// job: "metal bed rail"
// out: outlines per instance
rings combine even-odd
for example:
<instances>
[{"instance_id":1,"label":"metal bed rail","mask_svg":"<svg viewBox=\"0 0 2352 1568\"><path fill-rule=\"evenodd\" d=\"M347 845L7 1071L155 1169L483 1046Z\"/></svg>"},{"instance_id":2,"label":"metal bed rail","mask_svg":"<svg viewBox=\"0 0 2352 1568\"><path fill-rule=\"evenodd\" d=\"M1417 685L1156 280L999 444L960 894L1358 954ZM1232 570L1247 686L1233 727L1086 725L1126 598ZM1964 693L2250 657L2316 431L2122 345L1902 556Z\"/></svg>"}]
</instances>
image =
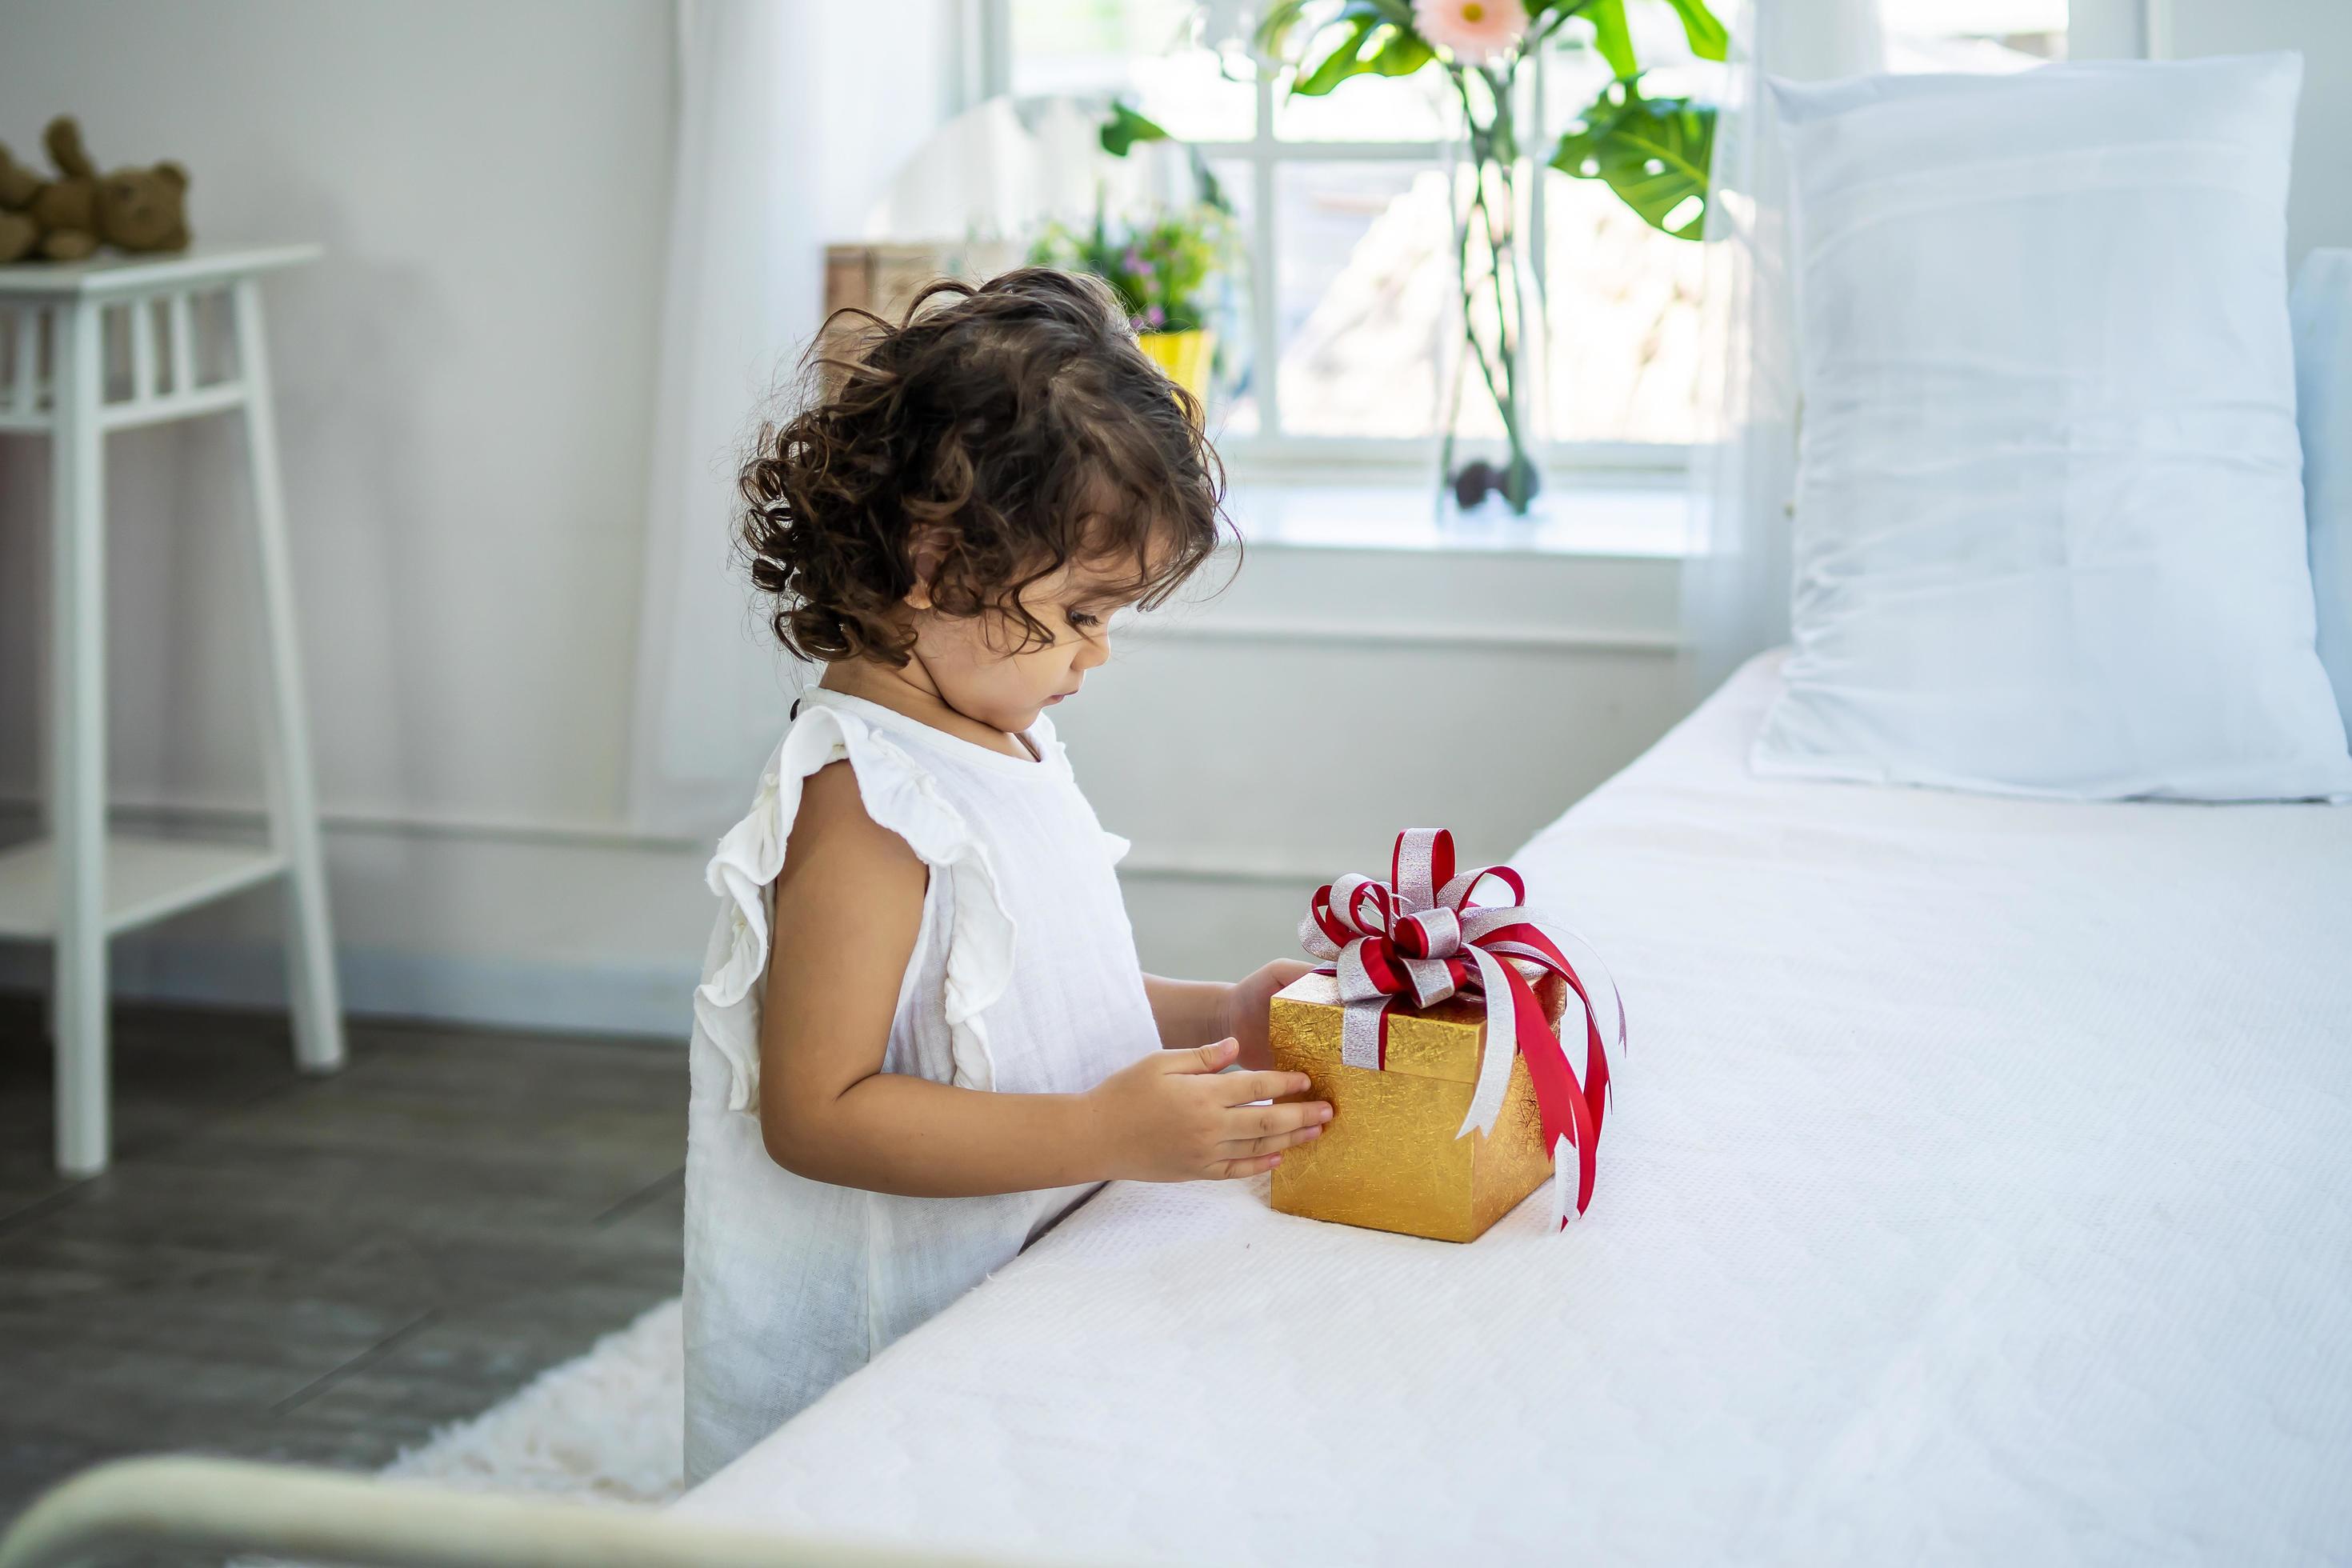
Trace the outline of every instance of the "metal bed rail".
<instances>
[{"instance_id":1,"label":"metal bed rail","mask_svg":"<svg viewBox=\"0 0 2352 1568\"><path fill-rule=\"evenodd\" d=\"M79 1568L127 1549L173 1547L230 1555L257 1554L297 1563L340 1563L360 1568L911 1568L917 1564L1011 1568L1008 1560L899 1549L712 1525L650 1510L477 1493L284 1465L177 1457L128 1459L95 1467L43 1493L0 1539L0 1568Z\"/></svg>"}]
</instances>

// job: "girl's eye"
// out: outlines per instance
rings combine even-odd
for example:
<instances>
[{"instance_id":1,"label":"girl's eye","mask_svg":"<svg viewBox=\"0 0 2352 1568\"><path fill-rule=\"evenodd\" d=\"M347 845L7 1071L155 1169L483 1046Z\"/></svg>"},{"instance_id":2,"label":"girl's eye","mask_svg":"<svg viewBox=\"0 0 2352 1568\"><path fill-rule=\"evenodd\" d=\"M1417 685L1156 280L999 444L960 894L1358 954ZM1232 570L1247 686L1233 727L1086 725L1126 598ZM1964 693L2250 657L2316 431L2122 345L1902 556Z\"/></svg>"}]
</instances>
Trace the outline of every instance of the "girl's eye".
<instances>
[{"instance_id":1,"label":"girl's eye","mask_svg":"<svg viewBox=\"0 0 2352 1568\"><path fill-rule=\"evenodd\" d=\"M1100 617L1091 613L1073 610L1067 613L1066 617L1069 625L1075 629L1083 629L1100 625Z\"/></svg>"}]
</instances>

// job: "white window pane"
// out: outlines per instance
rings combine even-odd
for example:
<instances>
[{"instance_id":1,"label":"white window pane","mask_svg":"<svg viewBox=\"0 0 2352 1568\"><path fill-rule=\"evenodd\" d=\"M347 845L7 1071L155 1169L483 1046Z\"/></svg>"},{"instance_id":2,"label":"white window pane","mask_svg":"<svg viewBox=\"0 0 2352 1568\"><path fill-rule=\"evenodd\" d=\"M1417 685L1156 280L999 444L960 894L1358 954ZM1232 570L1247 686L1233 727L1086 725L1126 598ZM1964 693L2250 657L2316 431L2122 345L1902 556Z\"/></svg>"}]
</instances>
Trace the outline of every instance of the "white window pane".
<instances>
[{"instance_id":1,"label":"white window pane","mask_svg":"<svg viewBox=\"0 0 2352 1568\"><path fill-rule=\"evenodd\" d=\"M1553 440L1685 444L1695 438L1700 293L1706 256L1700 244L1663 236L1626 206L1604 183L1547 172L1548 373L1542 394L1547 430ZM1628 7L1648 96L1717 100L1723 90L1723 67L1693 58L1685 33L1669 6L1646 5ZM1554 51L1545 60L1546 153L1613 79L1607 64L1588 48Z\"/></svg>"},{"instance_id":2,"label":"white window pane","mask_svg":"<svg viewBox=\"0 0 2352 1568\"><path fill-rule=\"evenodd\" d=\"M1206 47L1199 7L1186 0L1011 0L1012 87L1015 95L1119 96L1181 139L1192 141L1247 141L1255 132L1255 93L1246 59ZM1228 57L1239 60L1238 71L1226 66Z\"/></svg>"},{"instance_id":3,"label":"white window pane","mask_svg":"<svg viewBox=\"0 0 2352 1568\"><path fill-rule=\"evenodd\" d=\"M1685 443L1695 439L1701 291L1705 265L1703 246L1661 234L1626 206L1602 184L1548 173L1548 263L1550 278L1548 405L1551 436L1559 440Z\"/></svg>"},{"instance_id":4,"label":"white window pane","mask_svg":"<svg viewBox=\"0 0 2352 1568\"><path fill-rule=\"evenodd\" d=\"M1444 174L1432 164L1297 163L1277 168L1279 393L1286 435L1423 437L1438 430L1442 374L1449 369L1458 311Z\"/></svg>"},{"instance_id":5,"label":"white window pane","mask_svg":"<svg viewBox=\"0 0 2352 1568\"><path fill-rule=\"evenodd\" d=\"M1880 0L1890 68L1898 71L1999 72L2015 70L2065 58L2069 21L2068 0Z\"/></svg>"}]
</instances>

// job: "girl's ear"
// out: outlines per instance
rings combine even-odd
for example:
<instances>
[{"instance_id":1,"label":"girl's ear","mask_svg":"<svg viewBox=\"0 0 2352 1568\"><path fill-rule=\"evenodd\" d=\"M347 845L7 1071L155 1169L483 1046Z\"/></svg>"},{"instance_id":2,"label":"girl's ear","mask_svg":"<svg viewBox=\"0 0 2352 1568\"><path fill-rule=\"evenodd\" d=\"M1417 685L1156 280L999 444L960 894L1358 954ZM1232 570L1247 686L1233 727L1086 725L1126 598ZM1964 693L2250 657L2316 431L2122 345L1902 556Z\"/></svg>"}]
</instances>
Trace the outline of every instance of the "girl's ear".
<instances>
[{"instance_id":1,"label":"girl's ear","mask_svg":"<svg viewBox=\"0 0 2352 1568\"><path fill-rule=\"evenodd\" d=\"M913 584L902 601L908 608L920 612L933 608L931 585L946 552L947 531L936 525L918 526L909 542L909 562Z\"/></svg>"}]
</instances>

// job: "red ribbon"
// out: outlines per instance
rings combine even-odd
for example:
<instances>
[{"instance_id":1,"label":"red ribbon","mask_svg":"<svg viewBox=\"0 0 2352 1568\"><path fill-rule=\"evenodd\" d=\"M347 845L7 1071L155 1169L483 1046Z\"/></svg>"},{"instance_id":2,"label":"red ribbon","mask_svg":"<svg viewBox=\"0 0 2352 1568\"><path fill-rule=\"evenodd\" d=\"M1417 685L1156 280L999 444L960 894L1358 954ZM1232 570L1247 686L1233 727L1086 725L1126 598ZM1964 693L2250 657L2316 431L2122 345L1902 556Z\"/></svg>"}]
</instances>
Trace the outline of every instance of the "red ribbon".
<instances>
[{"instance_id":1,"label":"red ribbon","mask_svg":"<svg viewBox=\"0 0 2352 1568\"><path fill-rule=\"evenodd\" d=\"M1576 1152L1575 1212L1581 1215L1591 1203L1597 1173L1597 1146L1609 1097L1610 1064L1591 992L1560 947L1572 934L1547 926L1524 909L1525 880L1507 865L1456 872L1453 836L1444 829L1412 829L1398 835L1388 883L1351 875L1318 889L1299 931L1303 948L1333 964L1318 972L1336 976L1343 1005L1342 1061L1362 1068L1385 1068L1389 1015L1404 1000L1424 1008L1458 994L1479 994L1486 1004L1486 1045L1470 1111L1458 1134L1491 1131L1508 1084L1509 1055L1496 1052L1495 1043L1508 1039L1528 1065L1546 1144L1555 1160L1555 1204L1565 1225L1567 1151ZM1584 1071L1579 1075L1529 981L1546 973L1558 975L1581 1005L1585 1024ZM1480 906L1468 895L1490 877L1511 889L1509 905ZM1624 1045L1623 1007L1612 983L1619 1051Z\"/></svg>"}]
</instances>

